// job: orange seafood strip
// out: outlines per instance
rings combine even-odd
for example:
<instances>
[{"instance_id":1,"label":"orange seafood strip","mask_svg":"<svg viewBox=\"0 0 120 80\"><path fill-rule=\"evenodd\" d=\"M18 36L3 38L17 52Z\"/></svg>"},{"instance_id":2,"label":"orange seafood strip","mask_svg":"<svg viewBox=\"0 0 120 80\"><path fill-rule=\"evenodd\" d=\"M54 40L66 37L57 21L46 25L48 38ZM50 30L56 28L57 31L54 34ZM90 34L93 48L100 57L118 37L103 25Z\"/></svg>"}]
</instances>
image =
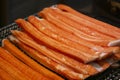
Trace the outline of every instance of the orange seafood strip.
<instances>
[{"instance_id":1,"label":"orange seafood strip","mask_svg":"<svg viewBox=\"0 0 120 80\"><path fill-rule=\"evenodd\" d=\"M97 62L93 62L89 63L90 65L95 67L99 72L103 72L105 70L109 67L111 66L109 65L112 65L107 62L103 60Z\"/></svg>"},{"instance_id":2,"label":"orange seafood strip","mask_svg":"<svg viewBox=\"0 0 120 80\"><path fill-rule=\"evenodd\" d=\"M58 28L53 25L44 19L40 20L38 22L38 19L36 24L37 26L35 27L39 28L40 23L39 25L37 25L40 21L42 25L43 24L45 28L44 29L44 30L48 29L56 34L61 36L69 40L78 44L79 42L79 44L89 48L92 50L96 51L96 54L99 54L100 59L103 59L101 58L106 57L112 54L113 53L115 53L113 51L118 49L114 47L112 47L106 48L108 47L104 48L106 47L103 48L89 42L79 38L73 35ZM88 51L87 49L86 51ZM84 44L85 43L87 44Z\"/></svg>"},{"instance_id":3,"label":"orange seafood strip","mask_svg":"<svg viewBox=\"0 0 120 80\"><path fill-rule=\"evenodd\" d=\"M56 62L59 62L66 65L67 65L77 71L77 72L80 72L80 73L82 72L83 74L95 74L96 73L96 70L90 66L92 66L84 65L84 64L80 63L79 62L74 60L75 60L66 56L63 55L63 54L61 54L60 52L56 52L51 49L50 49L45 46L39 44L39 45L34 42L32 39L32 43L34 43L34 46L38 47L38 48L40 47L44 49L44 52L36 48L32 47L32 45L29 45L31 47L40 52L46 56L56 61ZM21 33L21 35L20 35L20 33L16 33L15 31L14 32L12 31L14 35L16 36L19 40L23 40L26 41L26 43L24 42L25 45L28 42L25 40L25 37L23 37L21 35L24 35L25 36L26 35L27 37L26 37L27 39L30 39L30 37L28 38L28 36L25 34L24 33ZM74 67L74 65L79 66L79 67ZM64 60L67 60L67 61L64 61ZM89 68L91 71L89 71ZM84 68L86 67L87 69ZM64 60L62 58L64 58ZM24 39L23 38L24 38ZM23 42L23 41L22 41ZM28 44L27 44L28 45ZM74 62L74 63L73 62ZM83 65L84 65L84 66ZM91 69L90 68L91 68Z\"/></svg>"},{"instance_id":4,"label":"orange seafood strip","mask_svg":"<svg viewBox=\"0 0 120 80\"><path fill-rule=\"evenodd\" d=\"M64 12L57 8L48 8L50 13L54 14L54 16L57 16L55 17L62 21L66 23L67 24L71 25L71 26L76 28L77 29L82 31L92 36L94 36L99 39L99 38L102 39L109 40L113 40L115 39L111 37L104 34L102 34L98 32L97 31L90 28L86 26L85 28L84 25L81 25L72 20L70 20L70 19L66 17L67 16L62 13Z\"/></svg>"},{"instance_id":5,"label":"orange seafood strip","mask_svg":"<svg viewBox=\"0 0 120 80\"><path fill-rule=\"evenodd\" d=\"M113 53L111 51L113 51L114 48L108 48L108 52L109 51L109 49L111 53L105 53L105 54L103 53L99 56L103 57L105 56L105 58ZM47 13L48 13L48 9L47 8L45 9L41 12L40 11L39 15L44 15L42 16L47 15L46 17L48 17L48 15L50 19L50 17ZM107 46L108 42L113 40L105 40L105 43L103 40L101 43L99 42L96 43L103 46ZM56 23L57 25L56 20L58 20L54 18L55 20L50 20L48 21L52 21ZM58 27L60 25L59 23ZM63 28L65 28L64 26ZM62 23L61 22L61 24L62 24ZM94 43L94 42L93 41L93 43ZM102 59L102 58L101 57L101 59Z\"/></svg>"},{"instance_id":6,"label":"orange seafood strip","mask_svg":"<svg viewBox=\"0 0 120 80\"><path fill-rule=\"evenodd\" d=\"M120 53L118 54L114 54L116 60L117 59L119 62L120 60Z\"/></svg>"},{"instance_id":7,"label":"orange seafood strip","mask_svg":"<svg viewBox=\"0 0 120 80\"><path fill-rule=\"evenodd\" d=\"M78 45L80 44L75 43L70 40L66 39L61 36L60 36L57 34L51 31L46 27L46 23L45 25L43 24L42 24L41 20L37 17L33 16L29 16L31 17L28 17L28 21L32 24L40 31L50 37L54 39L63 43L67 44L67 45L79 50L87 53L88 54L98 57L99 57L99 54L95 54L95 51L91 50L88 48L84 46ZM89 51L89 52L88 53L88 51Z\"/></svg>"},{"instance_id":8,"label":"orange seafood strip","mask_svg":"<svg viewBox=\"0 0 120 80\"><path fill-rule=\"evenodd\" d=\"M45 54L45 52L43 54L52 59L56 59L56 63L58 61L66 65L67 65L77 71L77 72L82 72L83 74L88 74L89 73L89 74L95 74L96 73L96 70L90 66L88 65L85 65L69 57L68 57L60 53L60 52L56 52L56 51L54 51L51 49L44 46L41 46L47 49ZM21 35L27 35L22 33L22 32ZM39 50L36 49L37 51L42 52ZM78 67L74 67L74 66L78 66ZM29 38L27 37L28 39L30 39L30 37ZM23 37L24 39L25 37ZM90 69L91 71L89 71ZM73 63L73 62L75 62ZM34 44L35 45L35 44ZM37 45L37 44L36 44ZM31 47L32 47L32 46ZM91 68L91 69L90 68Z\"/></svg>"},{"instance_id":9,"label":"orange seafood strip","mask_svg":"<svg viewBox=\"0 0 120 80\"><path fill-rule=\"evenodd\" d=\"M103 60L99 61L96 62L104 69L101 71L101 72L105 70L110 67L111 64Z\"/></svg>"},{"instance_id":10,"label":"orange seafood strip","mask_svg":"<svg viewBox=\"0 0 120 80\"><path fill-rule=\"evenodd\" d=\"M45 29L46 28L47 28L53 32L61 36L74 42L78 44L86 46L90 48L90 49L94 47L98 47L98 46L94 44L84 40L78 37L73 35L73 34L67 32L57 27L51 23L44 19L42 19L41 22L43 25L46 25ZM85 43L87 44L84 44Z\"/></svg>"},{"instance_id":11,"label":"orange seafood strip","mask_svg":"<svg viewBox=\"0 0 120 80\"><path fill-rule=\"evenodd\" d=\"M2 52L2 54L0 54L1 57L8 62L14 66L19 70L23 73L21 74L23 74L28 77L32 80L42 80L40 79L45 80L49 80L49 79L40 74L29 67L20 61L16 58L10 53L6 51L6 50L1 48L0 50L2 50L0 52ZM29 75L29 73L30 73L30 74Z\"/></svg>"},{"instance_id":12,"label":"orange seafood strip","mask_svg":"<svg viewBox=\"0 0 120 80\"><path fill-rule=\"evenodd\" d=\"M120 61L120 48L114 52L116 52L117 53L113 55L115 56L112 56L115 60Z\"/></svg>"},{"instance_id":13,"label":"orange seafood strip","mask_svg":"<svg viewBox=\"0 0 120 80\"><path fill-rule=\"evenodd\" d=\"M32 25L28 22L22 19L18 19L17 21L16 19L16 23L20 25L23 29L35 38L42 42L48 46L49 46L62 52L64 52L64 53L73 57L76 59L80 60L86 63L92 61L96 59L96 57L89 55L83 52L80 52L76 49L74 49L69 46L63 44L55 40L54 40L51 38L45 35L39 31L35 28L34 27L33 25Z\"/></svg>"},{"instance_id":14,"label":"orange seafood strip","mask_svg":"<svg viewBox=\"0 0 120 80\"><path fill-rule=\"evenodd\" d=\"M0 68L2 69L12 76L14 79L19 80L32 80L25 75L22 74L25 72L21 72L15 67L11 64L6 61L2 58L0 56ZM1 52L1 47L0 50ZM9 60L10 60L10 59L9 58ZM8 68L8 66L9 66L9 67Z\"/></svg>"},{"instance_id":15,"label":"orange seafood strip","mask_svg":"<svg viewBox=\"0 0 120 80\"><path fill-rule=\"evenodd\" d=\"M90 65L95 67L99 72L103 72L105 70L113 64L119 61L120 59L120 52L116 52L116 54L114 54L107 58L103 60L92 62L89 63ZM117 57L116 55L117 53Z\"/></svg>"},{"instance_id":16,"label":"orange seafood strip","mask_svg":"<svg viewBox=\"0 0 120 80\"><path fill-rule=\"evenodd\" d=\"M95 19L91 17L85 15L81 13L76 11L76 10L73 9L68 6L62 4L58 4L60 5L57 5L57 9L58 8L62 10L73 14L74 15L78 16L79 18L84 19L85 22L84 23L86 22L91 24L90 28L91 27L92 29L92 27L97 30L98 31L99 31L112 37L118 38L119 40L120 36L119 37L120 33L120 29L116 27L109 24L103 22ZM79 21L78 19L79 24L80 23L82 23L80 21L82 20ZM74 18L75 18L75 17L74 16ZM95 25L96 26L94 26L94 25ZM112 32L112 33L111 34L111 32ZM92 26L92 25L93 25L93 26Z\"/></svg>"},{"instance_id":17,"label":"orange seafood strip","mask_svg":"<svg viewBox=\"0 0 120 80\"><path fill-rule=\"evenodd\" d=\"M8 40L6 39L4 39L3 42L3 47L10 52L11 52L12 56L13 55L22 61L27 65L29 66L34 70L40 73L48 78L52 79L52 80L56 79L59 80L63 80L61 77L50 71L45 68L39 64L37 63L33 60L27 56L22 52ZM18 62L18 64L19 64L19 63ZM31 76L31 75L30 74L30 76Z\"/></svg>"},{"instance_id":18,"label":"orange seafood strip","mask_svg":"<svg viewBox=\"0 0 120 80\"><path fill-rule=\"evenodd\" d=\"M88 65L90 64L84 64L76 60L65 55L60 54L62 53L56 52L54 50L48 49L49 50L54 54L57 56L59 56L59 59L55 62L59 61L58 60L62 62L63 65L63 63L71 68L77 72L84 74L93 75L99 72L94 68L95 67Z\"/></svg>"},{"instance_id":19,"label":"orange seafood strip","mask_svg":"<svg viewBox=\"0 0 120 80\"><path fill-rule=\"evenodd\" d=\"M3 80L16 80L11 76L9 76L11 75L7 73L7 72L0 68L0 79Z\"/></svg>"},{"instance_id":20,"label":"orange seafood strip","mask_svg":"<svg viewBox=\"0 0 120 80\"><path fill-rule=\"evenodd\" d=\"M21 48L28 53L28 55L30 55L39 62L39 58L38 58L38 55L40 55L40 53L37 52L38 52L32 49L32 48L26 46L24 44L21 43L18 43L19 46L21 46ZM101 62L98 63L94 62L94 63L90 63L90 65L92 65L92 66L96 67L97 70L101 72L103 71L106 69L110 66L110 64L102 60ZM49 64L51 64L52 62L50 62L50 59L46 59ZM46 62L42 61L43 64L45 64ZM56 69L53 69L54 67L51 68L55 71ZM37 57L37 58L34 58L34 57ZM41 63L41 60L40 60L40 63ZM58 72L58 73L61 73L61 72ZM64 74L64 76L67 76ZM59 69L59 68L56 68ZM42 58L43 59L43 57ZM36 55L37 55L37 56ZM40 56L39 57L40 57ZM63 69L63 68L62 68ZM62 73L63 74L63 73ZM68 74L68 73L67 73ZM75 77L74 78L75 78Z\"/></svg>"},{"instance_id":21,"label":"orange seafood strip","mask_svg":"<svg viewBox=\"0 0 120 80\"><path fill-rule=\"evenodd\" d=\"M77 80L75 79L80 80L82 80L88 77L90 75L85 75L78 73L75 72L70 69L69 68L58 63L53 60L52 60L39 52L31 48L19 41L17 39L17 42L15 38L13 42L15 43L23 50L30 56L37 61L43 65L54 71L63 76L69 79L75 80L73 79Z\"/></svg>"},{"instance_id":22,"label":"orange seafood strip","mask_svg":"<svg viewBox=\"0 0 120 80\"><path fill-rule=\"evenodd\" d=\"M103 64L99 64L101 65L99 70L98 66L96 69L101 72L102 71L106 69L106 68L110 66L110 63L108 66L107 63L105 63L104 61L100 63L102 63ZM65 56L63 60L63 61L66 60L68 61L66 62L70 62L70 60L68 60ZM56 54L56 55L60 57L61 60L62 58L60 55ZM57 59L58 58L56 58L53 56L52 55L53 59ZM57 62L59 61L54 60ZM98 63L95 64L99 65ZM26 34L21 34L24 35ZM77 65L75 62L74 63ZM24 36L23 38L25 38ZM29 37L28 39L30 39ZM46 48L45 46L44 48ZM73 62L72 60L71 62ZM50 49L49 48L49 50L50 50ZM54 52L54 54L55 54L55 53ZM60 59L58 59L58 60L59 60ZM94 65L93 66L94 68ZM95 66L96 66L97 65L95 65ZM91 69L92 69L92 68L91 67ZM90 69L90 71L91 71L91 70ZM94 74L95 74L95 73L94 72Z\"/></svg>"},{"instance_id":23,"label":"orange seafood strip","mask_svg":"<svg viewBox=\"0 0 120 80\"><path fill-rule=\"evenodd\" d=\"M39 13L38 14L38 15L43 17L49 21L50 22L54 24L58 27L66 31L72 33L70 34L74 34L74 35L79 37L83 39L91 42L94 43L101 45L107 45L108 41L109 40L105 40L99 39L93 36L91 36L82 32L75 28L71 26L70 26L62 21L61 21L54 17L54 15L50 13L49 14L46 7L44 10Z\"/></svg>"}]
</instances>

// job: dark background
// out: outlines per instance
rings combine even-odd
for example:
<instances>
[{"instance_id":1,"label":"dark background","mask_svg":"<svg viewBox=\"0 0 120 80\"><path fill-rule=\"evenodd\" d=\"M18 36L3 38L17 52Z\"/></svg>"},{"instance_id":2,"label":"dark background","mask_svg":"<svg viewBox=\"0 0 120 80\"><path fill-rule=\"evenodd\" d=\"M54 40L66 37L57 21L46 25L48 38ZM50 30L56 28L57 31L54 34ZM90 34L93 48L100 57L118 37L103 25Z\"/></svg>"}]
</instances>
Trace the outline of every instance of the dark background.
<instances>
[{"instance_id":1,"label":"dark background","mask_svg":"<svg viewBox=\"0 0 120 80\"><path fill-rule=\"evenodd\" d=\"M95 18L103 21L116 26L119 27L120 27L120 18L117 17L112 15L113 14L110 14L108 10L109 10L109 7L107 1L109 0L0 0L0 27L3 27L14 22L15 19L20 18L24 18L28 16L38 12L44 8L45 7L47 7L55 4L62 3L66 4L79 11L85 14ZM115 0L113 1L117 1L119 0Z\"/></svg>"},{"instance_id":2,"label":"dark background","mask_svg":"<svg viewBox=\"0 0 120 80\"><path fill-rule=\"evenodd\" d=\"M78 10L86 13L90 11L91 11L91 5L88 4L92 3L93 0L0 0L0 27L2 27L14 22L15 19L20 18L24 18L32 14L36 13L41 10L45 7L47 7L58 3L62 3L67 4L72 7Z\"/></svg>"},{"instance_id":3,"label":"dark background","mask_svg":"<svg viewBox=\"0 0 120 80\"><path fill-rule=\"evenodd\" d=\"M9 24L13 22L16 18L23 18L27 16L35 13L39 11L43 8L57 3L61 0L0 0L0 26L4 26Z\"/></svg>"}]
</instances>

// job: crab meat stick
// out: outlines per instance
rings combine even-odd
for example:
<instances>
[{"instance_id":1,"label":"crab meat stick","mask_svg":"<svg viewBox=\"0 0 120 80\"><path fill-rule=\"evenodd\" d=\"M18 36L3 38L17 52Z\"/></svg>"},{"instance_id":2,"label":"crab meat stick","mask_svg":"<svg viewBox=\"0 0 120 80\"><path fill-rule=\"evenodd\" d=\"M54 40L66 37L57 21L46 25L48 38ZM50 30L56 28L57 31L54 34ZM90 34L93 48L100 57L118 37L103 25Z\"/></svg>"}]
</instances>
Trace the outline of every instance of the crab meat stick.
<instances>
[{"instance_id":1,"label":"crab meat stick","mask_svg":"<svg viewBox=\"0 0 120 80\"><path fill-rule=\"evenodd\" d=\"M100 63L95 62L94 63L93 62L88 64L89 65L93 66L97 70L97 74L98 72L101 72L105 70L111 65L108 63L107 62L103 61L100 62ZM38 53L39 54L37 51L35 53L33 49L31 50L30 47L28 47L21 43L18 43L20 47L21 46L21 47L24 51L27 51L28 55L32 55L34 58L36 54ZM43 61L43 64L45 64L45 62ZM38 58L35 59L39 60ZM33 51L33 53L31 53ZM48 59L47 61L49 61ZM36 53L37 52L37 53ZM34 54L33 53L34 53ZM38 57L38 56L37 56ZM50 64L50 63L49 63ZM87 64L86 64L87 65ZM53 67L52 67L53 68ZM57 69L58 69L58 68ZM55 70L55 69L54 69ZM91 71L91 70L90 70ZM65 75L64 76L65 76Z\"/></svg>"},{"instance_id":2,"label":"crab meat stick","mask_svg":"<svg viewBox=\"0 0 120 80\"><path fill-rule=\"evenodd\" d=\"M94 70L96 69L91 66L84 64L73 59L64 55L59 52L57 52L49 48L45 47L46 48L49 50L45 55L50 58L56 61L57 62L59 62L68 66L73 69L77 72L79 72L84 74L88 74L92 75L96 73L98 71ZM51 54L52 55L48 56L50 53L48 53L50 50L51 52ZM76 66L78 67L73 67ZM25 34L24 33L24 35L25 35ZM19 41L19 43L20 43L20 42Z\"/></svg>"},{"instance_id":3,"label":"crab meat stick","mask_svg":"<svg viewBox=\"0 0 120 80\"><path fill-rule=\"evenodd\" d=\"M73 65L77 64L75 65L77 66L78 65L75 61L71 60L64 56L64 59L62 55L62 58L59 54L53 53L60 57L60 59L54 57L54 59L60 60L61 59L65 62L64 60L68 60L66 61L70 63L68 64L71 64L70 62L74 62L76 64L72 64ZM100 66L103 66L103 68L98 69L100 68L97 68L100 73L101 71L105 70L104 66L106 65L108 64L104 64ZM94 72L93 68L90 68L89 66L90 71L89 75L90 73L93 74L97 73L98 72ZM81 66L87 66L89 65L85 65L82 64L80 65L79 66L83 65ZM26 34L21 34L24 35ZM82 67L80 68L83 69ZM28 39L30 39L29 37ZM104 63L103 61L102 63ZM25 38L25 37L24 36L24 38ZM49 48L49 50L50 50L50 49ZM93 65L93 67L94 67L94 66ZM107 67L108 66L106 66L106 67ZM91 69L92 69L92 70L91 71ZM87 71L88 71L88 70L87 69ZM83 71L82 72L83 74ZM85 72L84 71L84 73L85 73Z\"/></svg>"},{"instance_id":4,"label":"crab meat stick","mask_svg":"<svg viewBox=\"0 0 120 80\"><path fill-rule=\"evenodd\" d=\"M74 34L74 35L79 37L83 39L97 44L102 45L106 45L108 42L108 40L105 40L99 39L95 37L84 33L85 32L79 31L79 30L75 28L70 26L70 25L67 24L62 21L61 21L54 17L54 15L50 13L48 13L46 9L48 8L45 8L45 9L38 14L38 15L43 17L49 21L50 22L54 24L58 27L61 28L66 31L72 33L70 34Z\"/></svg>"},{"instance_id":5,"label":"crab meat stick","mask_svg":"<svg viewBox=\"0 0 120 80\"><path fill-rule=\"evenodd\" d=\"M80 18L70 13L63 13L68 17L69 17L73 20L77 22L82 25L84 25L90 28L100 32L100 33L104 34L108 36L110 36L114 38L119 39L120 37L119 36L120 34L115 32L114 31L113 29L110 30L107 28L104 29L104 27L102 27L99 25L93 23L82 18ZM113 32L112 34L111 31L113 31ZM80 20L81 20L81 21L80 22ZM83 22L84 22L84 23L83 24ZM114 35L115 35L115 36L114 37ZM116 37L116 35L117 35L117 36Z\"/></svg>"},{"instance_id":6,"label":"crab meat stick","mask_svg":"<svg viewBox=\"0 0 120 80\"><path fill-rule=\"evenodd\" d=\"M64 66L51 59L47 57L41 53L24 44L18 40L14 37L14 39L9 38L12 40L14 40L12 41L16 44L30 56L41 64L48 68L61 75L69 79L73 79L82 80L88 77L90 75L85 75L78 73L75 72L67 67Z\"/></svg>"},{"instance_id":7,"label":"crab meat stick","mask_svg":"<svg viewBox=\"0 0 120 80\"><path fill-rule=\"evenodd\" d=\"M84 67L81 66L82 65L82 63L80 65L79 62L76 61L73 59L68 58L62 54L58 52L56 52L51 49L49 49L46 46L41 45L42 48L44 49L44 52L38 49L35 48L33 47L35 49L40 52L42 53L48 57L52 59L55 59L60 62L71 67L71 68L73 68L74 70L77 70L77 72L81 72L83 73L86 74L87 71L89 70L86 71L84 70ZM93 68L93 71L91 67L92 72L90 74L94 74L95 72L94 68ZM34 47L36 45L41 46L37 44L35 44L35 42L33 41L32 42L34 42ZM80 68L79 67L75 67L72 65L81 66ZM17 36L17 34L15 34L15 32L13 34ZM60 58L64 57L64 60ZM29 45L30 47L32 47L32 45ZM19 39L21 40L22 38L20 39L20 37L19 38L17 37ZM21 34L21 35L25 35L25 34ZM70 63L74 61L74 63ZM67 61L64 61L64 60L67 60ZM25 38L25 37L22 37ZM26 42L26 43L28 43ZM29 38L28 38L29 39ZM25 40L24 40L25 41ZM24 43L25 44L25 43ZM37 46L36 46L37 47ZM90 67L90 66L89 66ZM89 72L88 73L89 73Z\"/></svg>"},{"instance_id":8,"label":"crab meat stick","mask_svg":"<svg viewBox=\"0 0 120 80\"><path fill-rule=\"evenodd\" d=\"M90 49L94 47L98 47L98 46L94 44L84 40L71 34L67 32L62 30L63 29L60 29L51 23L44 19L40 20L41 24L46 25L45 29L46 28L47 28L53 32L61 36L74 42L78 44L83 45L90 48ZM71 39L71 37L72 37L72 38ZM84 44L85 43L87 44Z\"/></svg>"},{"instance_id":9,"label":"crab meat stick","mask_svg":"<svg viewBox=\"0 0 120 80\"><path fill-rule=\"evenodd\" d=\"M101 27L101 29L102 29L101 32L102 32L110 36L112 36L112 37L120 38L119 34L120 35L120 29L114 26L111 25L103 22L105 22L100 21L93 18L92 17L89 17L71 8L72 8L66 5L59 4L57 5L57 8L61 9L61 10L71 13L79 17L89 21L92 22L93 24L96 24L101 26L97 26L97 28L94 28L99 31L98 29ZM102 31L102 30L106 30L107 29L107 31L104 32L104 31ZM113 33L117 35L113 35ZM112 32L111 34L110 32ZM97 28L98 28L98 29Z\"/></svg>"},{"instance_id":10,"label":"crab meat stick","mask_svg":"<svg viewBox=\"0 0 120 80\"><path fill-rule=\"evenodd\" d=\"M86 75L79 73L77 73L67 67L64 66L46 57L42 57L43 61L43 65L46 64L45 67L46 65L46 67L49 66L47 67L54 71L63 76L64 76L69 79L79 79L77 80L82 79L84 79L88 77L89 75L86 74ZM33 54L33 51L34 53L39 55L39 53L32 49L28 50L31 51L27 54ZM40 60L39 58L38 61ZM47 62L48 63L46 63L46 62ZM75 74L77 75L74 75Z\"/></svg>"},{"instance_id":11,"label":"crab meat stick","mask_svg":"<svg viewBox=\"0 0 120 80\"><path fill-rule=\"evenodd\" d=\"M110 40L108 39L113 40L115 39L111 37L104 34L102 34L98 32L97 31L83 25L81 25L77 23L74 21L73 21L66 17L67 16L61 13L63 13L60 9L56 8L55 9L53 8L47 8L49 9L49 13L50 11L53 15L54 13L54 16L57 16L55 17L62 21L66 23L67 24L71 25L71 26L76 28L77 29L82 31L88 34L96 37L97 38L106 39Z\"/></svg>"},{"instance_id":12,"label":"crab meat stick","mask_svg":"<svg viewBox=\"0 0 120 80\"><path fill-rule=\"evenodd\" d=\"M120 49L115 51L117 53L115 54L114 54L113 58L117 61L119 61L120 59Z\"/></svg>"},{"instance_id":13,"label":"crab meat stick","mask_svg":"<svg viewBox=\"0 0 120 80\"><path fill-rule=\"evenodd\" d=\"M10 52L12 53L10 54L12 54L19 59L29 66L36 71L51 79L54 80L54 79L63 80L61 77L50 71L45 68L39 64L37 63L26 55L24 55L26 54L22 52L8 40L6 39L4 39L3 42L3 47Z\"/></svg>"},{"instance_id":14,"label":"crab meat stick","mask_svg":"<svg viewBox=\"0 0 120 80\"><path fill-rule=\"evenodd\" d=\"M84 74L93 75L99 72L94 68L95 67L88 65L90 64L85 64L75 60L75 59L69 57L65 55L60 54L62 53L57 52L57 53L54 51L49 49L52 53L56 55L56 56L59 55L59 60L58 58L57 62L58 60L62 62L62 64L64 64L68 66L77 72ZM75 68L75 66L76 66L76 67Z\"/></svg>"},{"instance_id":15,"label":"crab meat stick","mask_svg":"<svg viewBox=\"0 0 120 80\"><path fill-rule=\"evenodd\" d=\"M98 43L100 47L100 45L103 46L107 46L108 42L114 40L112 38L110 41L110 37L109 36L109 40L104 39L105 41L104 43L104 41L100 43L99 41ZM40 11L40 16L42 12L43 14L41 15L47 14L45 13L50 13L48 12L49 10L47 8L45 9L41 12ZM112 55L110 54L112 53L108 54L110 53L105 53L107 54L103 54L106 56L107 55ZM111 51L112 49L113 48L109 48L108 51L110 50ZM53 21L55 22L57 21ZM93 41L92 43L94 43ZM47 10L46 11L46 9L47 9ZM44 11L45 11L45 12L44 13ZM58 17L59 17L59 16L58 15ZM58 23L56 23L56 24L57 24ZM59 25L58 24L58 26L59 26Z\"/></svg>"},{"instance_id":16,"label":"crab meat stick","mask_svg":"<svg viewBox=\"0 0 120 80\"><path fill-rule=\"evenodd\" d=\"M71 41L62 37L62 36L57 35L56 33L52 32L47 28L46 29L46 25L42 24L40 19L34 16L30 16L29 18L28 16L28 21L34 25L38 30L47 35L53 38L53 39L57 39L56 40L61 42L67 44L67 45L77 49L83 51L94 56L98 56L99 58L98 54L95 54L95 52L88 48L77 44L78 43L74 43ZM89 53L88 52L89 50Z\"/></svg>"},{"instance_id":17,"label":"crab meat stick","mask_svg":"<svg viewBox=\"0 0 120 80\"><path fill-rule=\"evenodd\" d=\"M110 68L110 64L107 62L103 60L97 62L93 62L89 63L90 65L95 67L96 69L97 70L99 71L97 72L102 72L108 68L109 66Z\"/></svg>"},{"instance_id":18,"label":"crab meat stick","mask_svg":"<svg viewBox=\"0 0 120 80\"><path fill-rule=\"evenodd\" d=\"M98 72L102 72L106 70L108 68L113 64L119 61L120 59L120 53L118 52L115 54L114 54L103 60L92 62L89 63L89 65L94 66L94 69L95 67ZM117 54L117 55L116 56L116 54Z\"/></svg>"},{"instance_id":19,"label":"crab meat stick","mask_svg":"<svg viewBox=\"0 0 120 80\"><path fill-rule=\"evenodd\" d=\"M7 72L9 74L16 80L31 80L31 79L27 77L27 76L23 74L25 72L21 72L15 67L11 64L6 61L2 58L0 56L0 68ZM1 48L0 47L0 49L1 49ZM10 59L9 58L9 60L10 60Z\"/></svg>"},{"instance_id":20,"label":"crab meat stick","mask_svg":"<svg viewBox=\"0 0 120 80\"><path fill-rule=\"evenodd\" d=\"M35 28L34 27L33 25L32 25L28 22L22 19L18 19L17 18L16 23L22 27L22 28L36 39L42 42L48 46L49 46L62 52L73 57L86 63L92 61L96 59L96 57L92 56L81 51L80 53L77 49L74 49L69 46L63 44L55 40L54 40L51 38L45 35L39 31Z\"/></svg>"},{"instance_id":21,"label":"crab meat stick","mask_svg":"<svg viewBox=\"0 0 120 80\"><path fill-rule=\"evenodd\" d=\"M42 22L40 23L46 26L45 29L47 28L51 31L57 34L58 35L59 35L74 42L78 44L86 46L90 48L92 48L98 45L93 44L78 37L73 35L74 34L71 34L57 27L51 23L44 19L43 19L39 21ZM84 44L85 43L87 44Z\"/></svg>"},{"instance_id":22,"label":"crab meat stick","mask_svg":"<svg viewBox=\"0 0 120 80\"><path fill-rule=\"evenodd\" d=\"M0 67L0 79L3 80L15 80L12 76L2 69Z\"/></svg>"},{"instance_id":23,"label":"crab meat stick","mask_svg":"<svg viewBox=\"0 0 120 80\"><path fill-rule=\"evenodd\" d=\"M88 51L89 49L89 51L93 50L94 52L94 54L93 52L94 56L99 55L100 59L101 59L105 56L106 57L112 54L115 49L118 50L115 48L116 49L109 47L110 48L105 47L107 48L103 48L94 44L81 39L75 36L64 31L59 29L45 20L46 19L40 19L36 17L32 16L27 19L39 30L45 33L45 34L49 35L52 37L56 39L60 38L59 39L59 41L61 41L69 45L70 46L74 46L74 47L80 50L81 50L82 49L83 51L84 48L84 51ZM51 36L50 33L50 31L53 32L55 34L57 34L57 37L53 36L53 35L51 32ZM59 38L59 36L62 36L62 39L61 37ZM50 30L49 32L48 29ZM80 45L77 44L79 43ZM42 26L43 24L43 28ZM78 48L78 47L78 46L80 47ZM82 48L81 49L80 49L79 48ZM87 44L84 44L85 43Z\"/></svg>"},{"instance_id":24,"label":"crab meat stick","mask_svg":"<svg viewBox=\"0 0 120 80\"><path fill-rule=\"evenodd\" d=\"M21 73L25 75L28 77L32 80L40 80L41 79L46 80L50 80L48 79L42 75L38 73L32 69L28 66L23 63L16 58L10 53L5 50L6 49L1 48L0 50L2 50L0 51L5 53L0 54L1 57L8 62L14 66L19 70L24 73ZM30 74L29 75L29 73L30 73Z\"/></svg>"}]
</instances>

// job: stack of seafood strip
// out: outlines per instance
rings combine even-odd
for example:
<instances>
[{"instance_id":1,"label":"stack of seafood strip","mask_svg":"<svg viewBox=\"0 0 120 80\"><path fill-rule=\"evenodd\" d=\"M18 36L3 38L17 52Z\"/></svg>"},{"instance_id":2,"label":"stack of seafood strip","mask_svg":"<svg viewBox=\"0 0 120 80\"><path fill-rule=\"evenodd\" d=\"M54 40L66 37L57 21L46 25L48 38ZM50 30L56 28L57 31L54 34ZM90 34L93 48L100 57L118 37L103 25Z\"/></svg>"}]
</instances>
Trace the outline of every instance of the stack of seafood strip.
<instances>
[{"instance_id":1,"label":"stack of seafood strip","mask_svg":"<svg viewBox=\"0 0 120 80\"><path fill-rule=\"evenodd\" d=\"M11 30L12 34L7 38L10 40L4 39L3 41L3 45L0 51L4 51L7 50L5 55L9 54L8 55L7 60L4 56L5 60L5 64L10 63L7 65L14 64L9 67L12 69L12 73L15 69L10 67L14 66L18 68L22 71L25 71L21 76L28 75L28 76L23 77L31 78L32 80L34 74L34 78L41 78L43 78L38 80L42 80L45 79L47 78L53 80L53 79L58 80L63 80L62 78L51 72L41 66L41 70L39 65L32 60L33 59L43 65L52 71L58 74L67 79L74 80L83 80L89 77L97 74L104 71L105 70L112 64L120 60L120 47L109 47L108 44L112 41L119 39L120 39L120 29L109 24L102 22L78 12L68 6L61 4L59 4L54 6L45 8L37 14L39 15L37 16L29 16L27 20L22 19L18 19L15 21L19 26L22 30L21 31L15 30ZM30 74L29 75L25 70L25 65L27 65L34 70L34 73L36 70L37 73L32 74L31 69L27 69ZM25 55L22 51L21 53L17 48L15 48L14 44L18 46L19 48L25 52ZM24 63L22 63L16 59L12 58L13 56L11 55L13 55L17 58L23 62ZM0 56L0 62L4 60ZM2 69L1 64L0 65L0 70ZM41 77L37 76L41 74ZM44 78L42 77L46 76L48 77ZM0 54L0 55L1 56L5 54ZM11 52L11 54L10 54L7 52ZM47 71L43 71L43 69L45 70ZM33 80L37 80L39 79L35 79ZM30 59L31 56L32 59ZM27 58L24 57L26 56Z\"/></svg>"}]
</instances>

